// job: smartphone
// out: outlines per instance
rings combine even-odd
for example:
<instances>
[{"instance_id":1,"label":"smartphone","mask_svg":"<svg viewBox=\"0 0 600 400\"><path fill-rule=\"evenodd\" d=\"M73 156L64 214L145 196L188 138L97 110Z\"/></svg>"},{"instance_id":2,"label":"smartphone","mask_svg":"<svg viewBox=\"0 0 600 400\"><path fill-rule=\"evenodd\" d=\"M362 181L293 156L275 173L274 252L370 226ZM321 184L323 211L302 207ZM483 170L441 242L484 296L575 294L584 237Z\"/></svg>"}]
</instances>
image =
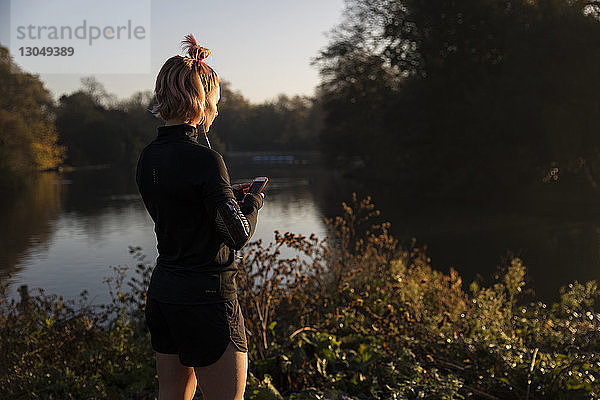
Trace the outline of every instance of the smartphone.
<instances>
[{"instance_id":1,"label":"smartphone","mask_svg":"<svg viewBox=\"0 0 600 400\"><path fill-rule=\"evenodd\" d=\"M262 192L266 185L269 179L266 177L255 177L251 185L248 190L248 193L260 194Z\"/></svg>"}]
</instances>

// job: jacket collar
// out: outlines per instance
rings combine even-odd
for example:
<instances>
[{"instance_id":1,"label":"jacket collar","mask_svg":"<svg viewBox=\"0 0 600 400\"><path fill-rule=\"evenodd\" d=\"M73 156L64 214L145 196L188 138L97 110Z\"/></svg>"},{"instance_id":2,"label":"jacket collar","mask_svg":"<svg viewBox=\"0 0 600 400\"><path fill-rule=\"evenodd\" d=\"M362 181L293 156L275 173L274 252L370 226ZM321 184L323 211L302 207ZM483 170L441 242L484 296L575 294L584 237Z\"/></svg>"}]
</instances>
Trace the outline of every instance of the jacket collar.
<instances>
[{"instance_id":1,"label":"jacket collar","mask_svg":"<svg viewBox=\"0 0 600 400\"><path fill-rule=\"evenodd\" d=\"M197 129L193 126L185 123L183 124L159 126L157 129L158 139L168 140L187 139L197 143Z\"/></svg>"}]
</instances>

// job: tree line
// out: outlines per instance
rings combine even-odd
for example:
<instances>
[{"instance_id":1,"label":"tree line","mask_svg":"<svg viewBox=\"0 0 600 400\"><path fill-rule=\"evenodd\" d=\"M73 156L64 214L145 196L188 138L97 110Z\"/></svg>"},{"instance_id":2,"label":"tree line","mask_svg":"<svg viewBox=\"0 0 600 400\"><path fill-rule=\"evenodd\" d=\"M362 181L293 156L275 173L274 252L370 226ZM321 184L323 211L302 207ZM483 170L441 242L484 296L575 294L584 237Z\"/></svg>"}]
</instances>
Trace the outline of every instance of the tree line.
<instances>
[{"instance_id":1,"label":"tree line","mask_svg":"<svg viewBox=\"0 0 600 400\"><path fill-rule=\"evenodd\" d=\"M269 100L259 104L252 104L238 91L234 91L227 81L221 83L221 99L218 105L219 111L219 116L214 122L209 136L217 138L221 147L229 151L243 150L258 151L281 151L314 150L319 147L319 136L322 120L322 114L318 98L302 96L294 96L290 97L282 94L273 100Z\"/></svg>"},{"instance_id":2,"label":"tree line","mask_svg":"<svg viewBox=\"0 0 600 400\"><path fill-rule=\"evenodd\" d=\"M343 22L334 30L329 44L320 53L315 62L320 69L324 119L321 142L328 159L344 163L354 157L360 158L371 177L402 184L403 192L425 195L460 196L478 194L510 194L523 189L557 187L572 191L597 193L600 180L600 73L600 45L599 2L577 0L466 0L457 2L441 0L348 0Z\"/></svg>"},{"instance_id":3,"label":"tree line","mask_svg":"<svg viewBox=\"0 0 600 400\"><path fill-rule=\"evenodd\" d=\"M165 123L150 112L156 100L151 91L141 91L126 99L119 99L106 91L102 84L93 77L82 78L82 87L73 93L63 95L55 102L38 76L23 71L12 60L7 48L0 46L0 86L2 106L0 110L0 176L18 175L28 171L56 169L62 166L117 165L134 164L143 147L155 137L157 127ZM310 97L281 95L276 99L253 105L240 93L233 90L228 82L222 81L221 86L221 100L219 104L219 116L211 129L211 142L219 151L264 151L313 150L318 147L317 138L321 118L317 101Z\"/></svg>"},{"instance_id":4,"label":"tree line","mask_svg":"<svg viewBox=\"0 0 600 400\"><path fill-rule=\"evenodd\" d=\"M286 96L254 105L223 81L219 115L211 130L211 141L220 151L265 151L312 150L318 145L328 161L357 171L358 176L402 185L403 193L440 196L465 196L521 193L528 189L559 190L579 194L597 194L600 190L600 135L595 134L600 124L600 52L600 3L586 0L465 0L460 2L407 0L348 0L343 22L332 32L330 42L314 60L322 78L315 97ZM0 169L52 168L63 163L74 165L132 163L143 145L152 139L160 122L147 111L155 101L150 92L141 92L122 102L107 94L95 78L84 79L81 90L61 97L56 105L37 77L20 71L4 47L1 54L0 89L4 92L0 123Z\"/></svg>"}]
</instances>

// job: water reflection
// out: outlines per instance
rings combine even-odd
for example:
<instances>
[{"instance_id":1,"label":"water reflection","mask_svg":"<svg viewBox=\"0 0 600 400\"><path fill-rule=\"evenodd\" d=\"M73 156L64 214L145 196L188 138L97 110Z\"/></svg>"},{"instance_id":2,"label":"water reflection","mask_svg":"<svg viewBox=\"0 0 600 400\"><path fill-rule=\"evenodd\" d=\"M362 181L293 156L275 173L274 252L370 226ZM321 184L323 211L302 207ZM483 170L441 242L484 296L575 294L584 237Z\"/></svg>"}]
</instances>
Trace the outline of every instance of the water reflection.
<instances>
[{"instance_id":1,"label":"water reflection","mask_svg":"<svg viewBox=\"0 0 600 400\"><path fill-rule=\"evenodd\" d=\"M30 216L4 208L2 212L7 212L16 222L12 225L36 226L32 222L44 221L47 233L42 242L25 241L21 253L2 264L17 272L12 280L11 294L15 295L17 287L21 284L45 288L48 293L58 293L68 297L76 297L84 289L89 291L94 302L108 301L108 293L102 281L110 274L109 265L131 265L133 261L128 253L128 246L141 246L149 261L156 259L156 243L152 223L138 194L132 170L103 169L69 172L53 179L69 185L58 185L46 180L36 189L23 194L30 202L38 197L42 202L37 206L41 211L48 201L41 198L41 194L56 186L67 187L62 196L57 196L52 217ZM277 165L257 167L248 166L244 168L233 162L230 171L233 182L245 182L259 175L267 175L272 178L267 193L267 202L262 210L255 237L267 242L272 240L274 230L309 234L313 232L324 236L324 229L320 211L315 205L314 193L310 188L308 176L319 173L315 168L281 168ZM6 236L13 234L25 237L24 233L7 228Z\"/></svg>"},{"instance_id":2,"label":"water reflection","mask_svg":"<svg viewBox=\"0 0 600 400\"><path fill-rule=\"evenodd\" d=\"M27 256L32 248L47 249L51 238L54 232L54 223L60 211L61 203L61 195L65 192L66 188L58 174L54 173L44 173L26 178L18 188L6 189L2 190L3 194L0 198L0 215L3 222L0 226L0 276L5 279L9 273L18 273L23 267L20 262L22 258Z\"/></svg>"},{"instance_id":3,"label":"water reflection","mask_svg":"<svg viewBox=\"0 0 600 400\"><path fill-rule=\"evenodd\" d=\"M343 198L348 199L353 188L363 196L371 194L375 203L381 210L384 218L392 222L391 232L406 246L415 237L419 246L426 246L434 268L448 272L450 268L456 269L467 283L477 279L489 284L510 253L521 257L527 267L527 283L529 288L533 288L537 296L548 301L557 299L560 287L575 281L600 280L600 206L576 204L553 204L535 199L520 201L506 200L503 204L475 207L458 202L428 201L417 201L402 196L401 191L382 187L374 189L365 184L345 182L335 189ZM325 201L331 206L335 205L335 194L331 193ZM329 207L327 213L333 213Z\"/></svg>"},{"instance_id":4,"label":"water reflection","mask_svg":"<svg viewBox=\"0 0 600 400\"><path fill-rule=\"evenodd\" d=\"M491 277L507 252L511 251L522 257L528 269L530 284L543 299L556 298L559 287L577 279L582 281L600 278L600 214L596 207L511 204L501 209L467 207L459 203L439 202L417 202L405 197L394 186L374 188L367 183L344 178L337 172L320 167L313 158L309 163L289 164L256 164L239 155L226 159L234 183L246 182L257 176L266 175L271 178L255 237L267 242L272 240L274 230L326 236L322 216L335 216L341 212L340 202L350 200L352 191L364 196L373 193L374 201L386 219L392 222L392 233L404 243L416 236L419 245L427 245L434 267L446 271L451 267L457 269L467 283L479 275L486 279ZM75 297L84 289L89 290L95 301L107 301L107 291L102 281L109 273L108 265L133 264L128 252L128 246L141 246L150 261L156 257L156 245L152 224L137 193L133 170L105 169L41 175L31 178L24 190L9 193L0 199L0 215L5 223L0 228L0 272L5 280L8 272L13 272L12 290L20 284L45 288L49 292Z\"/></svg>"},{"instance_id":5,"label":"water reflection","mask_svg":"<svg viewBox=\"0 0 600 400\"><path fill-rule=\"evenodd\" d=\"M79 216L95 216L104 214L108 208L120 208L130 200L138 200L137 189L135 185L135 177L133 168L129 167L122 168L112 168L80 170L65 174L65 176L72 180L74 184L70 186L69 195L64 198L64 209L68 212L77 214Z\"/></svg>"},{"instance_id":6,"label":"water reflection","mask_svg":"<svg viewBox=\"0 0 600 400\"><path fill-rule=\"evenodd\" d=\"M323 174L323 170L316 164L306 165L266 164L251 162L251 155L244 157L231 158L228 163L230 173L233 183L242 183L251 181L254 177L266 175L270 178L266 191L265 207L261 211L260 218L256 233L257 237L267 241L272 240L274 231L291 232L308 235L315 233L320 236L325 236L326 232L322 219L323 212L318 206L317 196L318 192L314 184Z\"/></svg>"}]
</instances>

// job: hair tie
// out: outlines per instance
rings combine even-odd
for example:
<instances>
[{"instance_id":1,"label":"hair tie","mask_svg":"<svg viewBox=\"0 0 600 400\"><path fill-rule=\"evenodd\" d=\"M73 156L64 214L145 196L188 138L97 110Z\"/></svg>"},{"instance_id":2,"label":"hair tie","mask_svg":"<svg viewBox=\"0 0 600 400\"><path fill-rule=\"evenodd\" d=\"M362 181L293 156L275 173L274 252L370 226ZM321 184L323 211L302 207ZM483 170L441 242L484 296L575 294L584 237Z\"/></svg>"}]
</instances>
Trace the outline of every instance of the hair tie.
<instances>
[{"instance_id":1,"label":"hair tie","mask_svg":"<svg viewBox=\"0 0 600 400\"><path fill-rule=\"evenodd\" d=\"M183 49L187 52L188 56L184 58L189 61L191 67L194 63L195 64L200 67L204 64L203 60L207 58L210 54L210 50L199 45L196 40L192 34L188 34L182 42Z\"/></svg>"}]
</instances>

